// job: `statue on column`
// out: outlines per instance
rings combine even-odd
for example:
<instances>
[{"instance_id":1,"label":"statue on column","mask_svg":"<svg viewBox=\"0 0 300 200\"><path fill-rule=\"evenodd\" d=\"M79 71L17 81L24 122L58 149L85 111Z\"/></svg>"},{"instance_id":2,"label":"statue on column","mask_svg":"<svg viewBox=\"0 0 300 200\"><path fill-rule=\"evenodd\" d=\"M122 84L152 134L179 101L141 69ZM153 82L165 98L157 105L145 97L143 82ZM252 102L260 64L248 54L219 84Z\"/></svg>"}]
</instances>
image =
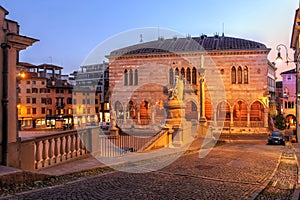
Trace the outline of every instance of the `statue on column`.
<instances>
[{"instance_id":1,"label":"statue on column","mask_svg":"<svg viewBox=\"0 0 300 200\"><path fill-rule=\"evenodd\" d=\"M184 84L182 78L180 78L177 74L176 76L176 80L174 88L173 88L169 90L170 92L170 98L177 98L178 101L182 101L183 100L183 96Z\"/></svg>"}]
</instances>

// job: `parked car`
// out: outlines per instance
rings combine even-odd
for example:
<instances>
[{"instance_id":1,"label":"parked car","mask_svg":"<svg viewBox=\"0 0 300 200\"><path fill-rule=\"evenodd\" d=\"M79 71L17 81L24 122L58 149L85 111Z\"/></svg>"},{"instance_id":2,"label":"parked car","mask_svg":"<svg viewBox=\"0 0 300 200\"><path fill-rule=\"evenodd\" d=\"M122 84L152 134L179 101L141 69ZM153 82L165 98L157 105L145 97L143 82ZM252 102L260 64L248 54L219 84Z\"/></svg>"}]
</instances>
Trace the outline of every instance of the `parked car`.
<instances>
[{"instance_id":1,"label":"parked car","mask_svg":"<svg viewBox=\"0 0 300 200\"><path fill-rule=\"evenodd\" d=\"M277 131L273 131L269 136L268 140L268 144L274 144L285 145L285 141L284 134L280 133L282 132Z\"/></svg>"}]
</instances>

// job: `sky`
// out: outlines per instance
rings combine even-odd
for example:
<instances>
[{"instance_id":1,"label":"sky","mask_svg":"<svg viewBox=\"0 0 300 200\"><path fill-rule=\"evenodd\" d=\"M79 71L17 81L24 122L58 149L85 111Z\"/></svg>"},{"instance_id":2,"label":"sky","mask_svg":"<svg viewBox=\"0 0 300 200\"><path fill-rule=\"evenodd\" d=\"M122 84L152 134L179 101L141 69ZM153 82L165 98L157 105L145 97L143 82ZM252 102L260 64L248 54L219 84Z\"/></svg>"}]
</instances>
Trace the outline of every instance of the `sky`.
<instances>
[{"instance_id":1,"label":"sky","mask_svg":"<svg viewBox=\"0 0 300 200\"><path fill-rule=\"evenodd\" d=\"M39 41L20 54L20 61L35 64L48 63L63 66L65 75L78 69L81 65L88 64L101 63L106 55L112 50L140 42L141 34L144 42L155 39L159 36L170 38L175 35L184 36L188 35L197 36L204 34L209 36L217 33L221 35L224 31L225 36L235 37L257 41L272 49L268 57L271 62L275 61L277 52L275 47L279 44L285 44L289 49L295 12L299 5L299 0L192 0L188 1L170 0L153 0L149 1L127 0L91 0L87 1L73 0L0 0L0 5L9 12L7 18L18 22L20 26L20 34L38 39ZM278 74L295 66L277 63ZM93 60L87 59L97 49L102 49L101 55ZM293 51L289 50L289 57L293 57ZM152 34L148 37L149 29Z\"/></svg>"}]
</instances>

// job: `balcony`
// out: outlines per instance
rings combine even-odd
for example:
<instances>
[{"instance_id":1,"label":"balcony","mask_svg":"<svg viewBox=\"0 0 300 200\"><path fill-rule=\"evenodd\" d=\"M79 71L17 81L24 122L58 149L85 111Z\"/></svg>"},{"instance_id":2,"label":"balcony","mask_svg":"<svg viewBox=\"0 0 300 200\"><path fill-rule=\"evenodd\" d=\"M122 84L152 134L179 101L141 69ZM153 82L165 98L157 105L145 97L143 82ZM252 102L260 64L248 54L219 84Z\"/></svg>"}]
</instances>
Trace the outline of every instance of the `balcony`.
<instances>
[{"instance_id":1,"label":"balcony","mask_svg":"<svg viewBox=\"0 0 300 200\"><path fill-rule=\"evenodd\" d=\"M64 108L65 107L65 103L56 103L56 107L59 108Z\"/></svg>"}]
</instances>

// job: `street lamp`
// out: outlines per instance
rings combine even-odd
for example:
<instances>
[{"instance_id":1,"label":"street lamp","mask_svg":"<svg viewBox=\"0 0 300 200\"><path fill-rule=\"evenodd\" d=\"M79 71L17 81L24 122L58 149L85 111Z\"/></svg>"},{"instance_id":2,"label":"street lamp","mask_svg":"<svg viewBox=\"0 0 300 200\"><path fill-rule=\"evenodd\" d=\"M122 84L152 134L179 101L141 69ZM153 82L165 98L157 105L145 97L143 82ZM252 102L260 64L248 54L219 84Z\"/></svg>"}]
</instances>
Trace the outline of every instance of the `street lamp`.
<instances>
[{"instance_id":1,"label":"street lamp","mask_svg":"<svg viewBox=\"0 0 300 200\"><path fill-rule=\"evenodd\" d=\"M296 88L296 140L298 143L299 133L299 111L298 107L299 103L299 91L298 93L299 87L299 83L298 76L299 78L298 72L299 58L299 54L297 57L295 54L295 58L294 60L290 58L289 58L288 54L288 50L286 46L284 44L281 44L277 45L276 49L278 52L277 56L276 61L283 61L283 59L281 55L281 48L279 47L283 47L284 48L286 53L285 56L285 61L287 65L292 62L295 63L296 69L296 80L295 84Z\"/></svg>"},{"instance_id":2,"label":"street lamp","mask_svg":"<svg viewBox=\"0 0 300 200\"><path fill-rule=\"evenodd\" d=\"M285 56L286 61L285 61L288 66L288 63L293 62L297 65L298 59L296 60L292 60L294 59L289 58L288 54L288 50L286 46L283 44L279 44L278 46L277 44L276 50L278 51L276 59L276 61L281 62L283 61L283 59L281 55L281 47L284 47L286 53Z\"/></svg>"}]
</instances>

